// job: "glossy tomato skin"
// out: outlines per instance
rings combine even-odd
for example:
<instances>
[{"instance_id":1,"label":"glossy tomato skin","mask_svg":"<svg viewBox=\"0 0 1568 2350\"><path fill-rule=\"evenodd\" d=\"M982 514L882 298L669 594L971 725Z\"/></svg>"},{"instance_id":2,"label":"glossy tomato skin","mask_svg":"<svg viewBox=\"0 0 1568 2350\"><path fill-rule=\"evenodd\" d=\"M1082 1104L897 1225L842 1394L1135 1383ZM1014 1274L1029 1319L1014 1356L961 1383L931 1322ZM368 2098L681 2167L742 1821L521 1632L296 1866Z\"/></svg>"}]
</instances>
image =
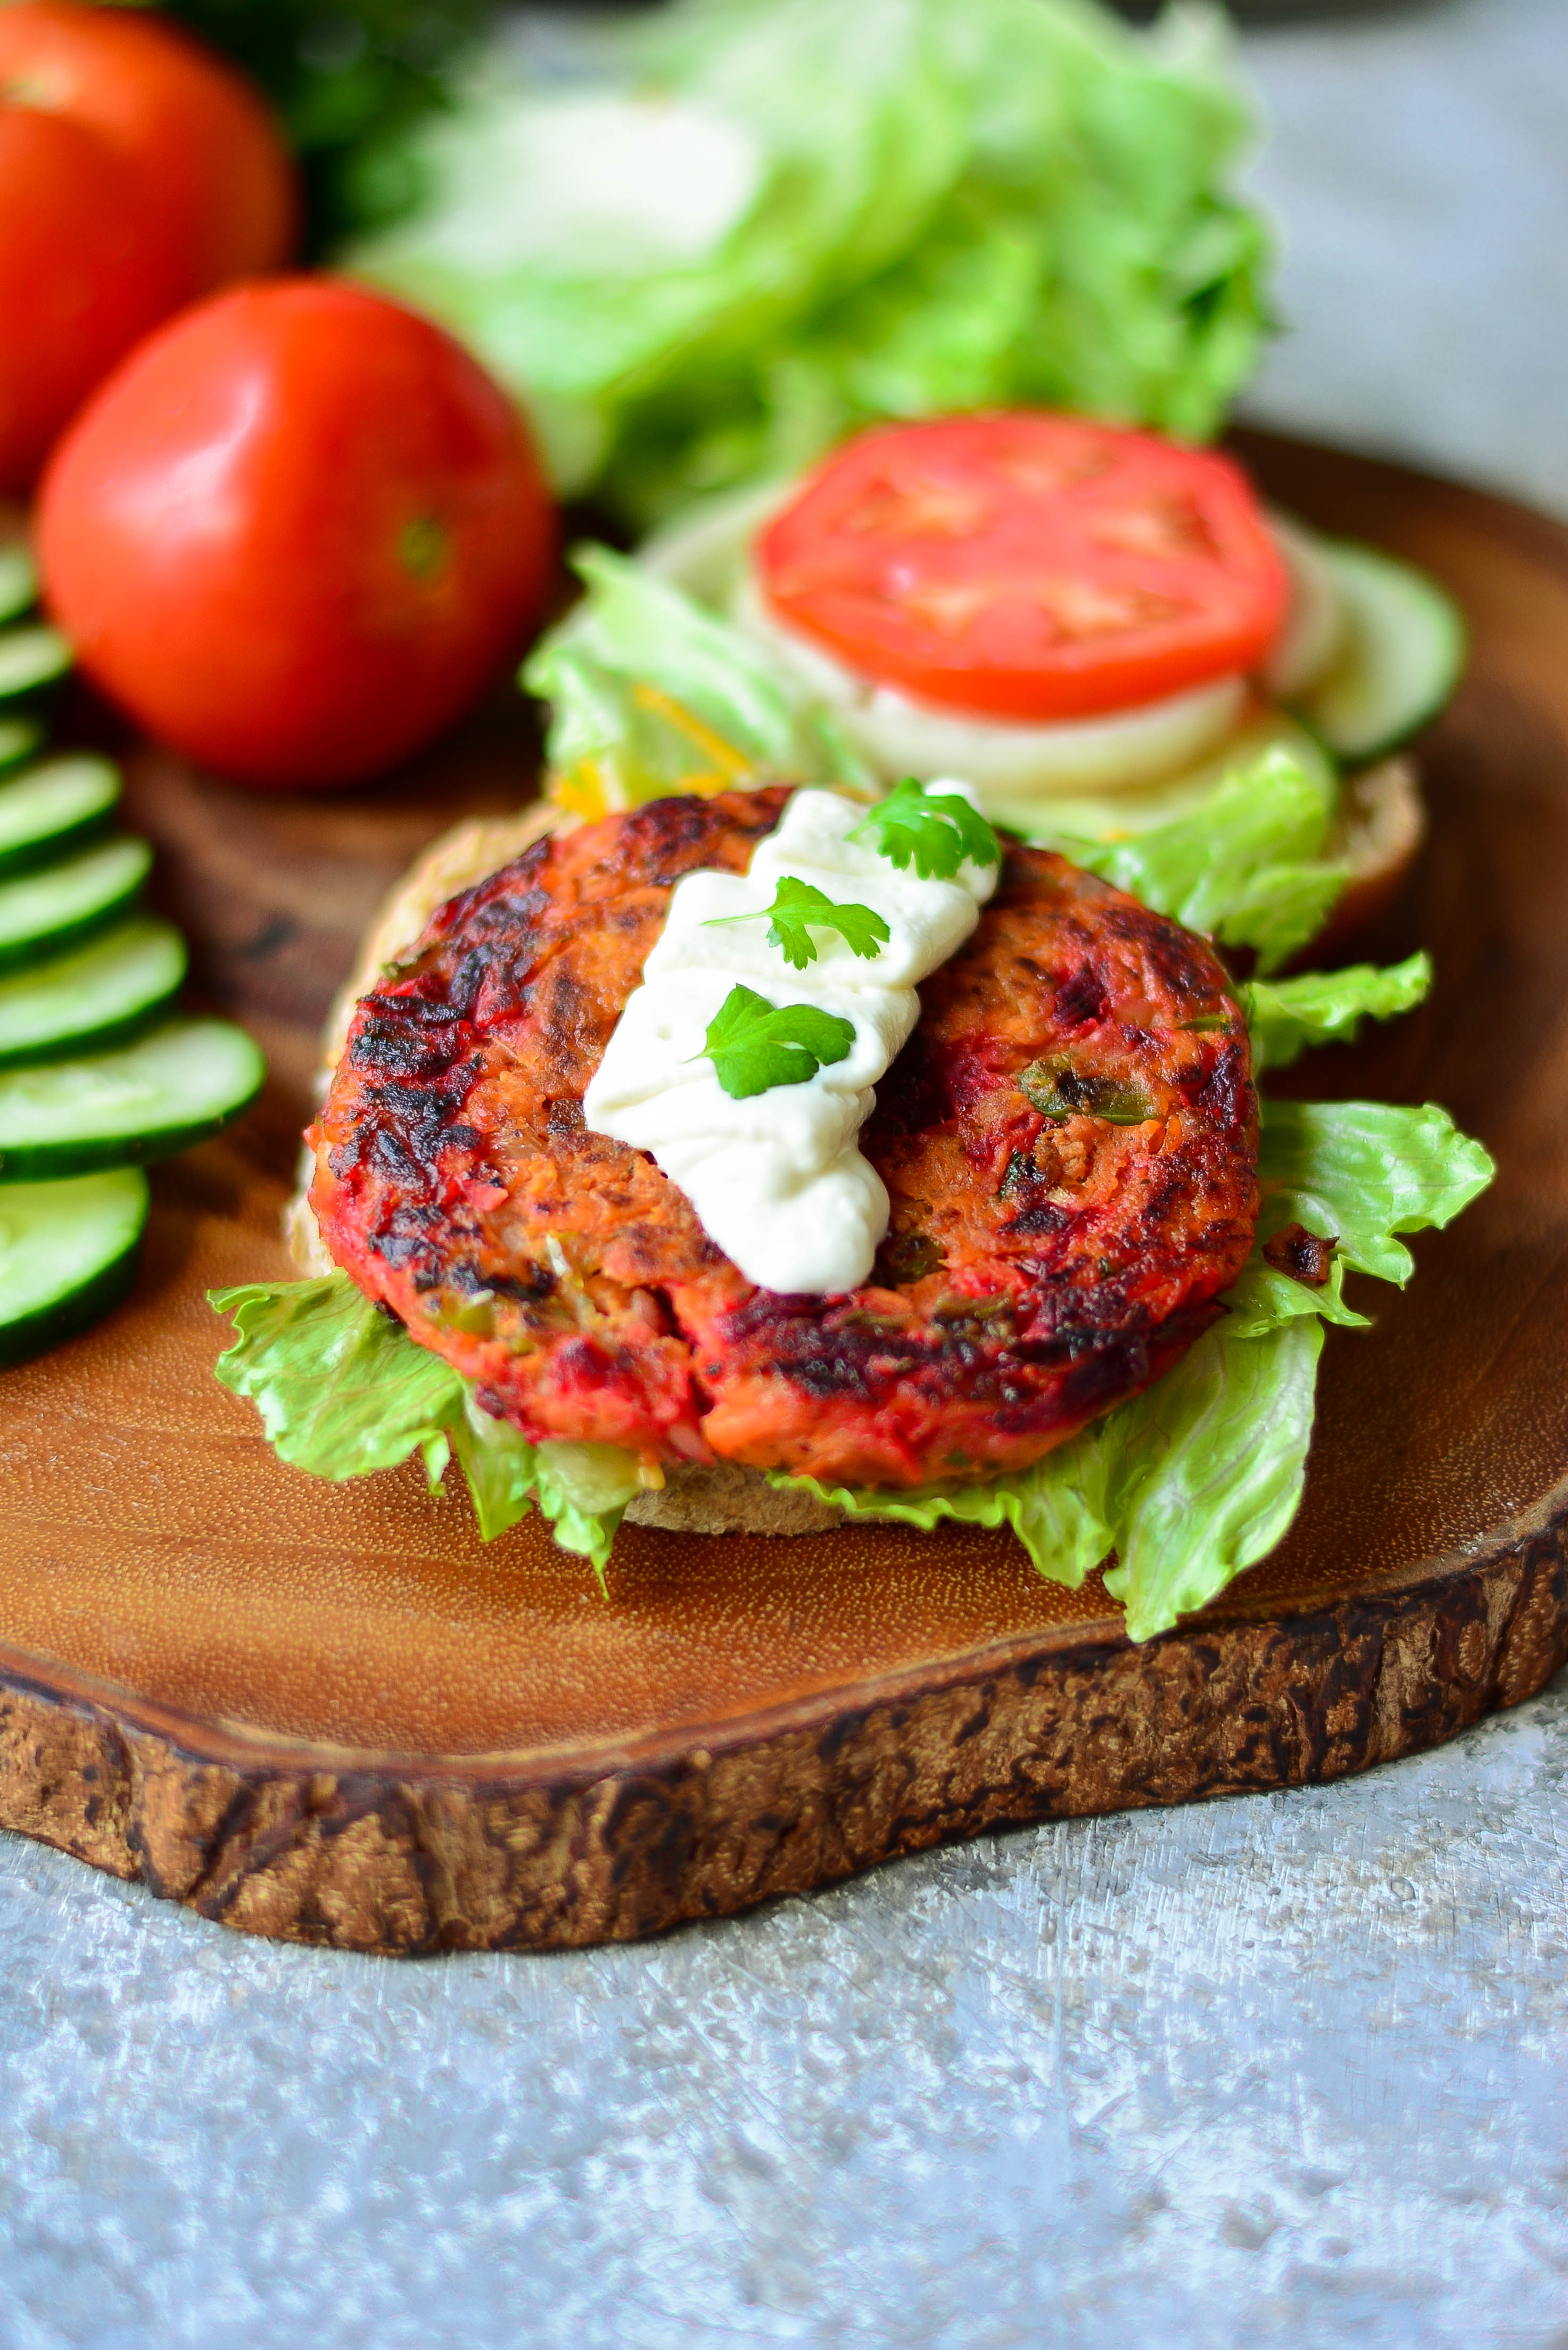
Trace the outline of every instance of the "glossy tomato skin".
<instances>
[{"instance_id":1,"label":"glossy tomato skin","mask_svg":"<svg viewBox=\"0 0 1568 2350\"><path fill-rule=\"evenodd\" d=\"M1285 567L1246 477L1224 457L1130 429L1042 411L950 417L872 430L826 459L759 536L753 556L763 598L779 619L862 677L941 709L1015 723L1073 721L1144 706L1258 665L1272 647L1284 619L1289 588Z\"/></svg>"},{"instance_id":2,"label":"glossy tomato skin","mask_svg":"<svg viewBox=\"0 0 1568 2350\"><path fill-rule=\"evenodd\" d=\"M63 117L0 103L0 494L25 495L61 424L118 359L180 299L159 223L143 203L133 168L92 130Z\"/></svg>"},{"instance_id":3,"label":"glossy tomato skin","mask_svg":"<svg viewBox=\"0 0 1568 2350\"><path fill-rule=\"evenodd\" d=\"M147 341L102 388L57 449L41 486L37 540L47 600L89 675L151 733L220 773L260 785L325 785L363 777L411 753L458 715L538 622L553 575L556 524L539 464L513 405L471 358L434 326L378 296L325 279L294 278L237 289L187 312Z\"/></svg>"},{"instance_id":4,"label":"glossy tomato skin","mask_svg":"<svg viewBox=\"0 0 1568 2350\"><path fill-rule=\"evenodd\" d=\"M131 165L156 218L177 289L171 308L239 278L275 271L289 262L297 238L300 204L294 166L262 98L228 64L160 16L130 7L75 5L75 0L13 0L0 8L0 90L16 103L66 117L97 132Z\"/></svg>"}]
</instances>

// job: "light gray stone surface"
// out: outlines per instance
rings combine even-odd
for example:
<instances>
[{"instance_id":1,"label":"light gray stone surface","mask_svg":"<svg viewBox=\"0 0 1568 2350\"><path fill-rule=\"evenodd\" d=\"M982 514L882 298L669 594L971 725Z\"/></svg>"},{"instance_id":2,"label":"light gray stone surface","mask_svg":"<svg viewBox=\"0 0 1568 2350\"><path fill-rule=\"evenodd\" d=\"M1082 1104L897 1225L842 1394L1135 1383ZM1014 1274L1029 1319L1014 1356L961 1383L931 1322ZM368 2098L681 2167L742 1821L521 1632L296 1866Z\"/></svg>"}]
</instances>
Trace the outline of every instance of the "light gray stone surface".
<instances>
[{"instance_id":1,"label":"light gray stone surface","mask_svg":"<svg viewBox=\"0 0 1568 2350\"><path fill-rule=\"evenodd\" d=\"M1338 1787L1027 1831L910 1862L815 1898L650 1945L559 1958L380 1962L246 1943L15 1839L0 1841L1 2336L9 2350L217 2350L524 2344L543 2350L728 2350L743 2344L1005 2350L1561 2350L1568 2342L1568 2112L1564 2108L1568 1687L1433 1754Z\"/></svg>"},{"instance_id":2,"label":"light gray stone surface","mask_svg":"<svg viewBox=\"0 0 1568 2350\"><path fill-rule=\"evenodd\" d=\"M1568 1684L1433 1755L1337 1788L1026 1832L899 1866L818 1898L640 1948L554 1959L389 1964L246 1943L14 1837L0 1837L0 2350L358 2350L356 2345L725 2350L750 2344L1050 2350L1568 2350L1568 1918L1564 1903ZM1259 182L1292 228L1282 296L1297 329L1271 363L1253 411L1345 443L1388 448L1568 507L1560 389L1568 371L1568 10L1560 0L1471 0L1361 29L1257 34L1246 47L1278 126Z\"/></svg>"},{"instance_id":3,"label":"light gray stone surface","mask_svg":"<svg viewBox=\"0 0 1568 2350\"><path fill-rule=\"evenodd\" d=\"M1564 0L1428 0L1428 5L1344 24L1271 28L1247 36L1242 51L1272 128L1253 182L1282 227L1279 305L1287 326L1245 408L1256 420L1482 482L1568 515L1568 13Z\"/></svg>"}]
</instances>

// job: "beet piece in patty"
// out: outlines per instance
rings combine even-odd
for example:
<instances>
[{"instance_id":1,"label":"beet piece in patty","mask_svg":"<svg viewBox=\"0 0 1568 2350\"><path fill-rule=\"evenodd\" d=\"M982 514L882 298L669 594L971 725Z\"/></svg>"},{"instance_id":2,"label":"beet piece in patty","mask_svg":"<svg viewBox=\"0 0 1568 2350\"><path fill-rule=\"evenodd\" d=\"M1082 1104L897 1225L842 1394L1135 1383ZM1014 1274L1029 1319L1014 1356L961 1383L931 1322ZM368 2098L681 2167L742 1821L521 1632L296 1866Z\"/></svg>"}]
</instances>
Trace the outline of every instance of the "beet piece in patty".
<instances>
[{"instance_id":1,"label":"beet piece in patty","mask_svg":"<svg viewBox=\"0 0 1568 2350\"><path fill-rule=\"evenodd\" d=\"M788 795L777 790L663 800L538 846L439 911L408 960L360 1004L321 1120L313 1201L331 1255L529 1436L608 1440L663 1462L714 1457L874 1485L981 1478L1025 1464L1165 1370L1210 1322L1249 1252L1257 1213L1255 1104L1245 1027L1219 962L1205 943L1049 852L1015 847L972 939L921 988L922 1020L881 1087L860 1145L889 1188L893 1220L870 1284L843 1297L784 1297L753 1287L704 1234L683 1194L642 1154L584 1129L580 1099L661 925L673 882L701 866L742 872Z\"/></svg>"}]
</instances>

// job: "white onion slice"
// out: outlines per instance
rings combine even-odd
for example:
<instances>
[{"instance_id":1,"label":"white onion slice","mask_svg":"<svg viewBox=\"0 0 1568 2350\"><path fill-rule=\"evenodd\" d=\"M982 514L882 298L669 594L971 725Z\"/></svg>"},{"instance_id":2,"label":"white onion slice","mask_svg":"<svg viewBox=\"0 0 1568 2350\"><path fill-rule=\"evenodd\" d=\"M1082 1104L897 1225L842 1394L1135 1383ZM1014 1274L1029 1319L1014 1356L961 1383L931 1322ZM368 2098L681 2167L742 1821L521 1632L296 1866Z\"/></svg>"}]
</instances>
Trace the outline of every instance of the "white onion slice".
<instances>
[{"instance_id":1,"label":"white onion slice","mask_svg":"<svg viewBox=\"0 0 1568 2350\"><path fill-rule=\"evenodd\" d=\"M1235 674L1164 700L1094 719L1040 724L1013 724L936 708L855 672L779 620L766 607L748 561L751 540L794 485L777 481L714 497L649 540L639 555L647 567L711 608L722 608L752 638L763 643L807 696L832 708L853 745L890 782L908 773L962 775L981 795L1019 804L1072 795L1138 790L1183 774L1238 727L1249 709L1246 681ZM1341 619L1336 590L1310 533L1289 518L1271 512L1270 523L1290 568L1293 596L1284 632L1262 676L1271 692L1297 694L1329 666L1339 645Z\"/></svg>"},{"instance_id":2,"label":"white onion slice","mask_svg":"<svg viewBox=\"0 0 1568 2350\"><path fill-rule=\"evenodd\" d=\"M748 634L763 640L815 697L830 704L849 740L890 782L907 775L959 775L982 795L1004 795L1013 800L1139 786L1188 767L1235 727L1246 700L1246 681L1238 673L1163 700L1103 717L1050 723L1014 724L935 708L858 676L784 626L765 609L753 578L747 574L732 607L733 617Z\"/></svg>"}]
</instances>

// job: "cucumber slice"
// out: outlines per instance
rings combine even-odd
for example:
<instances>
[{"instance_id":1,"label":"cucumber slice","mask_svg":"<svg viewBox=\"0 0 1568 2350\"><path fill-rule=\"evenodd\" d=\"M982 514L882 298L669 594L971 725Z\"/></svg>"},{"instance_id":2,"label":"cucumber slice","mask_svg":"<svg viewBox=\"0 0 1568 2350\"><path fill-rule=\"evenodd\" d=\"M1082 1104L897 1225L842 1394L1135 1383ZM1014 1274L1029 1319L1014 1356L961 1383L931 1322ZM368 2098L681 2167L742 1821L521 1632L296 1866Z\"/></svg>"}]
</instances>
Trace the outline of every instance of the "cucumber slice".
<instances>
[{"instance_id":1,"label":"cucumber slice","mask_svg":"<svg viewBox=\"0 0 1568 2350\"><path fill-rule=\"evenodd\" d=\"M169 1003L184 979L187 959L184 940L172 925L141 915L75 950L0 980L0 1068L88 1050L100 1052L127 1038Z\"/></svg>"},{"instance_id":2,"label":"cucumber slice","mask_svg":"<svg viewBox=\"0 0 1568 2350\"><path fill-rule=\"evenodd\" d=\"M37 601L39 587L36 570L29 551L19 544L12 543L0 547L0 621L7 621L29 610Z\"/></svg>"},{"instance_id":3,"label":"cucumber slice","mask_svg":"<svg viewBox=\"0 0 1568 2350\"><path fill-rule=\"evenodd\" d=\"M120 1169L58 1181L16 1184L0 1196L0 1365L16 1364L84 1329L120 1301L134 1279L149 1205L148 1179L136 1169Z\"/></svg>"},{"instance_id":4,"label":"cucumber slice","mask_svg":"<svg viewBox=\"0 0 1568 2350\"><path fill-rule=\"evenodd\" d=\"M38 690L56 681L71 668L73 656L69 643L58 631L43 624L0 631L0 699L16 697Z\"/></svg>"},{"instance_id":5,"label":"cucumber slice","mask_svg":"<svg viewBox=\"0 0 1568 2350\"><path fill-rule=\"evenodd\" d=\"M1298 698L1293 706L1341 760L1359 766L1379 761L1435 718L1452 693L1466 659L1464 621L1451 601L1423 574L1376 551L1348 541L1319 541L1317 549L1327 565L1340 599L1344 628L1343 646L1328 672Z\"/></svg>"},{"instance_id":6,"label":"cucumber slice","mask_svg":"<svg viewBox=\"0 0 1568 2350\"><path fill-rule=\"evenodd\" d=\"M79 756L53 759L0 785L0 875L7 876L46 863L79 845L102 827L119 797L121 779L113 764L100 758Z\"/></svg>"},{"instance_id":7,"label":"cucumber slice","mask_svg":"<svg viewBox=\"0 0 1568 2350\"><path fill-rule=\"evenodd\" d=\"M0 971L11 969L42 952L59 952L127 909L143 884L152 863L152 849L141 839L127 837L88 847L38 872L0 882Z\"/></svg>"},{"instance_id":8,"label":"cucumber slice","mask_svg":"<svg viewBox=\"0 0 1568 2350\"><path fill-rule=\"evenodd\" d=\"M32 755L44 741L47 730L40 721L31 717L7 717L0 720L0 770L9 769Z\"/></svg>"},{"instance_id":9,"label":"cucumber slice","mask_svg":"<svg viewBox=\"0 0 1568 2350\"><path fill-rule=\"evenodd\" d=\"M0 1185L151 1161L182 1150L227 1124L254 1100L265 1078L265 1066L259 1049L244 1031L221 1020L173 1019L128 1047L0 1075Z\"/></svg>"}]
</instances>

